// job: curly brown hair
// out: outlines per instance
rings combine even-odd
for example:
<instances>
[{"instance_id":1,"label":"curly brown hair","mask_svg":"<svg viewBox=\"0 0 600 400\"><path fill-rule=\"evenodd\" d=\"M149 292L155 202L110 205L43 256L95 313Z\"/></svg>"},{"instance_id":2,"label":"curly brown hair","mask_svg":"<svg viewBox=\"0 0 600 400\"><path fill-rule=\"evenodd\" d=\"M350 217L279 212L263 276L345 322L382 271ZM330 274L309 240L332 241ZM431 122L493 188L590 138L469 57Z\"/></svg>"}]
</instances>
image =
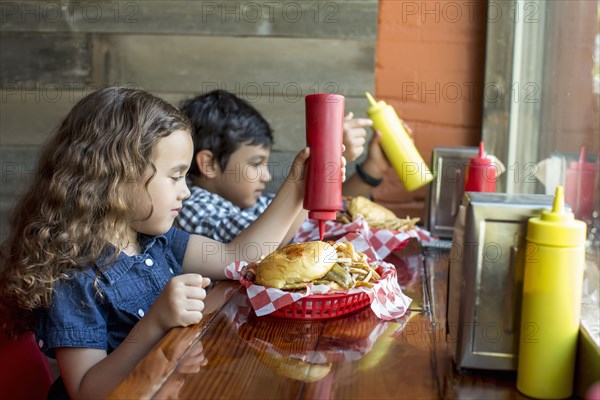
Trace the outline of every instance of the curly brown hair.
<instances>
[{"instance_id":1,"label":"curly brown hair","mask_svg":"<svg viewBox=\"0 0 600 400\"><path fill-rule=\"evenodd\" d=\"M158 140L178 130L192 131L188 120L176 107L142 90L112 87L93 92L79 101L64 119L42 151L31 187L17 204L12 214L10 234L0 249L0 315L3 327L8 334L15 335L35 327L37 310L50 306L55 283L60 279L66 279L68 271L90 268L105 251L119 252L133 215L133 202L125 185L133 182L140 182L147 170L155 171L150 159L154 147Z\"/></svg>"}]
</instances>

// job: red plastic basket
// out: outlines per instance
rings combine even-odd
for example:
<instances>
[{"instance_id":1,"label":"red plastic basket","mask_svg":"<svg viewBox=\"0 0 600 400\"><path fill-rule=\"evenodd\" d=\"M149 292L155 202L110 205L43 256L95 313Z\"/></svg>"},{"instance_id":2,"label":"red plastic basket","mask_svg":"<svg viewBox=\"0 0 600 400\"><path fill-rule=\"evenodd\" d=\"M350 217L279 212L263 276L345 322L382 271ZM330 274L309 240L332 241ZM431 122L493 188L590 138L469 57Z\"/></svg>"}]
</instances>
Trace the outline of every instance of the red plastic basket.
<instances>
[{"instance_id":1,"label":"red plastic basket","mask_svg":"<svg viewBox=\"0 0 600 400\"><path fill-rule=\"evenodd\" d=\"M351 294L343 293L323 295L309 295L293 303L276 310L268 315L272 316L293 319L315 320L332 318L348 314L365 307L371 303L371 301L367 293L363 292L358 292Z\"/></svg>"}]
</instances>

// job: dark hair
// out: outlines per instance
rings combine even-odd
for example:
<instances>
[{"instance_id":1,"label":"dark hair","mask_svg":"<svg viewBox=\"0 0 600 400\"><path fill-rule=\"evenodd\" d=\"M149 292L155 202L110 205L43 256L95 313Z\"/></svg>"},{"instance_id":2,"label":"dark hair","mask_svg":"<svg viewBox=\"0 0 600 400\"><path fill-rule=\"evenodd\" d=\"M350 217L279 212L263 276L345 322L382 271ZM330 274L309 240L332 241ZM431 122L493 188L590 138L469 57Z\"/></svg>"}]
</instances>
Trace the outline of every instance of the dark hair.
<instances>
[{"instance_id":1,"label":"dark hair","mask_svg":"<svg viewBox=\"0 0 600 400\"><path fill-rule=\"evenodd\" d=\"M273 136L271 128L267 122L257 110L248 102L225 90L215 90L185 101L182 105L182 110L191 121L193 131L194 155L203 150L210 150L221 169L225 169L231 155L243 144L256 145L271 148L273 143ZM189 174L200 177L200 171L196 163L192 162Z\"/></svg>"},{"instance_id":2,"label":"dark hair","mask_svg":"<svg viewBox=\"0 0 600 400\"><path fill-rule=\"evenodd\" d=\"M134 181L147 185L147 171L156 172L150 158L158 140L178 130L190 131L189 121L178 109L161 99L141 90L113 87L95 91L78 101L43 148L31 187L16 205L12 215L10 235L0 250L0 314L5 330L12 334L33 328L35 324L35 310L50 306L54 285L59 279L66 278L68 271L89 268L106 251L116 246L117 252L133 216L135 200L131 198L129 187Z\"/></svg>"}]
</instances>

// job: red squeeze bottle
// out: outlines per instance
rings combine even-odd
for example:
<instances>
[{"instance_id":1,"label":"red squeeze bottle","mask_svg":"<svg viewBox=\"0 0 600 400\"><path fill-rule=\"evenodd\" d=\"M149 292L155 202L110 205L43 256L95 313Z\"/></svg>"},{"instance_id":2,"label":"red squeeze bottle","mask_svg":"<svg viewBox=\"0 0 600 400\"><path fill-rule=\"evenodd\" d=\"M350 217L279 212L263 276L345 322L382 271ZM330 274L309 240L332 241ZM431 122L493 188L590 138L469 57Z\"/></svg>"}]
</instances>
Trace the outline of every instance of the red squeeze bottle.
<instances>
[{"instance_id":1,"label":"red squeeze bottle","mask_svg":"<svg viewBox=\"0 0 600 400\"><path fill-rule=\"evenodd\" d=\"M591 162L586 162L586 149L582 146L580 153L578 162L570 162L569 167L566 172L564 191L565 201L571 207L576 219L582 220L586 222L592 220L595 202L595 196L597 195L596 180L596 164Z\"/></svg>"},{"instance_id":2,"label":"red squeeze bottle","mask_svg":"<svg viewBox=\"0 0 600 400\"><path fill-rule=\"evenodd\" d=\"M496 192L496 169L490 158L485 157L483 140L481 141L479 147L479 153L477 157L471 158L465 183L465 191L478 192Z\"/></svg>"},{"instance_id":3,"label":"red squeeze bottle","mask_svg":"<svg viewBox=\"0 0 600 400\"><path fill-rule=\"evenodd\" d=\"M342 172L341 165L343 134L344 108L345 100L344 96L333 94L312 94L305 97L306 116L306 139L307 145L310 149L310 154L306 167L305 190L303 207L309 211L308 217L318 221L320 241L324 238L325 220L335 220L337 210L342 210Z\"/></svg>"}]
</instances>

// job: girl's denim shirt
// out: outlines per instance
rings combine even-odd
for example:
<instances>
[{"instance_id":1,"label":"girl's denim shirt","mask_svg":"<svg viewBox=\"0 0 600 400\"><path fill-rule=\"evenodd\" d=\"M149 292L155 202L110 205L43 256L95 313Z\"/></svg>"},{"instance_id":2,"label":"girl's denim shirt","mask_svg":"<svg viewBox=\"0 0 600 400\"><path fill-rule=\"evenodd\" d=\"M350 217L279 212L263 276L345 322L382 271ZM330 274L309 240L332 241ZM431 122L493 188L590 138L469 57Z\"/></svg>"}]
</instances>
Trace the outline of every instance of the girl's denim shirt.
<instances>
[{"instance_id":1,"label":"girl's denim shirt","mask_svg":"<svg viewBox=\"0 0 600 400\"><path fill-rule=\"evenodd\" d=\"M182 263L189 238L189 234L172 227L166 234L157 236L140 235L141 254L130 257L121 252L113 266L102 268L95 267L82 271L77 271L70 274L70 279L61 280L57 283L50 308L41 313L36 332L39 348L50 357L54 357L54 349L58 347L76 347L102 349L110 353L125 339L133 327L148 311L169 280L174 276L182 273Z\"/></svg>"}]
</instances>

